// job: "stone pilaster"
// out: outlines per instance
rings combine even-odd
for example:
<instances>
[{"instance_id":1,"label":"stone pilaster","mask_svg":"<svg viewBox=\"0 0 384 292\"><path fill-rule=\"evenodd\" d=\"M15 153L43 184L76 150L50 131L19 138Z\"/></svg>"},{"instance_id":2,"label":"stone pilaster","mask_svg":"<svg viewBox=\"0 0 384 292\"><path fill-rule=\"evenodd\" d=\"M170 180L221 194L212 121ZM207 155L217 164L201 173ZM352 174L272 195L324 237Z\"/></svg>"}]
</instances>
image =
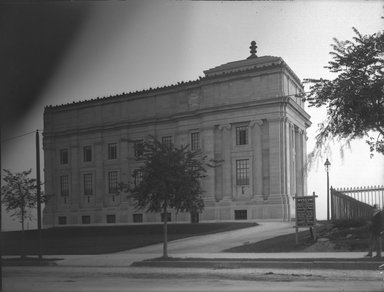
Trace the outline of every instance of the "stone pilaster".
<instances>
[{"instance_id":1,"label":"stone pilaster","mask_svg":"<svg viewBox=\"0 0 384 292\"><path fill-rule=\"evenodd\" d=\"M223 199L223 167L222 162L221 162L216 166L215 171L215 197L217 203ZM222 136L222 129L218 130L220 129L217 125L215 128L215 157L214 157L217 161L222 161L223 157L222 142L223 137Z\"/></svg>"},{"instance_id":2,"label":"stone pilaster","mask_svg":"<svg viewBox=\"0 0 384 292\"><path fill-rule=\"evenodd\" d=\"M222 132L222 151L223 155L222 156L223 160L221 164L222 166L222 180L223 200L232 200L232 183L231 168L232 170L231 163L231 127L230 123L225 125L219 125L218 130Z\"/></svg>"},{"instance_id":3,"label":"stone pilaster","mask_svg":"<svg viewBox=\"0 0 384 292\"><path fill-rule=\"evenodd\" d=\"M287 119L286 117L285 117L280 118L280 168L281 184L280 189L280 193L284 195L286 195L288 191L287 190L287 155L286 151L287 145L287 132L286 127Z\"/></svg>"},{"instance_id":4,"label":"stone pilaster","mask_svg":"<svg viewBox=\"0 0 384 292\"><path fill-rule=\"evenodd\" d=\"M252 143L251 143L253 150L253 180L254 185L253 187L253 191L252 198L258 200L262 200L263 185L262 166L262 135L261 128L263 124L263 120L256 120L250 122L250 126L252 133L251 138L252 136Z\"/></svg>"},{"instance_id":5,"label":"stone pilaster","mask_svg":"<svg viewBox=\"0 0 384 292\"><path fill-rule=\"evenodd\" d=\"M128 152L129 147L128 130L124 129L120 131L120 142L118 147L119 151L118 159L120 162L121 173L120 177L122 183L127 184L130 180L131 172L130 174L128 158L129 158L129 150ZM127 198L126 194L122 193L120 198L121 203L122 202L126 202Z\"/></svg>"},{"instance_id":6,"label":"stone pilaster","mask_svg":"<svg viewBox=\"0 0 384 292\"><path fill-rule=\"evenodd\" d=\"M209 201L214 201L215 193L215 169L213 168L208 167L207 169L206 176L203 181L203 188L205 191L205 198ZM214 126L210 127L204 128L203 133L203 150L205 155L207 155L208 159L214 158Z\"/></svg>"},{"instance_id":7,"label":"stone pilaster","mask_svg":"<svg viewBox=\"0 0 384 292\"><path fill-rule=\"evenodd\" d=\"M262 195L264 200L267 200L271 192L270 187L270 142L269 135L270 137L269 128L269 121L265 120L261 128L262 136Z\"/></svg>"},{"instance_id":8,"label":"stone pilaster","mask_svg":"<svg viewBox=\"0 0 384 292\"><path fill-rule=\"evenodd\" d=\"M291 159L290 168L290 192L292 196L295 196L297 192L296 189L296 151L295 126L292 124L290 124L290 155Z\"/></svg>"},{"instance_id":9,"label":"stone pilaster","mask_svg":"<svg viewBox=\"0 0 384 292\"><path fill-rule=\"evenodd\" d=\"M281 194L281 136L280 132L281 124L280 119L275 119L273 120L269 120L269 153L270 173L269 171L270 177L270 194Z\"/></svg>"},{"instance_id":10,"label":"stone pilaster","mask_svg":"<svg viewBox=\"0 0 384 292\"><path fill-rule=\"evenodd\" d=\"M292 196L291 188L291 184L292 180L291 179L291 162L292 158L291 151L292 151L291 146L291 142L290 137L291 131L290 133L291 126L290 122L287 121L284 125L285 133L284 132L285 140L284 147L285 157L285 161L286 161L285 165L285 169L284 171L286 179L285 192L288 195Z\"/></svg>"},{"instance_id":11,"label":"stone pilaster","mask_svg":"<svg viewBox=\"0 0 384 292\"><path fill-rule=\"evenodd\" d=\"M81 155L81 150L77 141L77 137L72 137L71 141L70 150L71 175L70 176L70 191L71 209L74 211L78 211L81 206L80 198L81 194L80 177L80 162L82 158Z\"/></svg>"},{"instance_id":12,"label":"stone pilaster","mask_svg":"<svg viewBox=\"0 0 384 292\"><path fill-rule=\"evenodd\" d=\"M302 139L303 132L300 128L296 128L295 133L296 154L296 191L298 196L303 196L303 137Z\"/></svg>"},{"instance_id":13,"label":"stone pilaster","mask_svg":"<svg viewBox=\"0 0 384 292\"><path fill-rule=\"evenodd\" d=\"M104 170L104 161L103 150L104 146L103 141L101 136L98 141L94 144L94 155L96 172L95 173L95 191L94 200L96 207L102 207L105 195Z\"/></svg>"}]
</instances>

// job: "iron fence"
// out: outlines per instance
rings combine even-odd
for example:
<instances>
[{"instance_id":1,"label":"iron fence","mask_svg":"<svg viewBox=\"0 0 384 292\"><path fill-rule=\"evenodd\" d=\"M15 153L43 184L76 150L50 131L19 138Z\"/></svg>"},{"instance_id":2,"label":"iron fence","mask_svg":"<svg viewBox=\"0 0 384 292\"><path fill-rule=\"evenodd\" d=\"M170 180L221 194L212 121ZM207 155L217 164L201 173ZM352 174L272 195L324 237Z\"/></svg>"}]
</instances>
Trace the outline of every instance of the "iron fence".
<instances>
[{"instance_id":1,"label":"iron fence","mask_svg":"<svg viewBox=\"0 0 384 292\"><path fill-rule=\"evenodd\" d=\"M341 192L331 188L331 219L334 220L345 219L349 220L353 219L366 218L370 217L372 213L372 206L364 202L362 202L352 197L342 193Z\"/></svg>"},{"instance_id":2,"label":"iron fence","mask_svg":"<svg viewBox=\"0 0 384 292\"><path fill-rule=\"evenodd\" d=\"M372 206L376 203L380 208L384 208L384 185L382 186L372 186L364 187L344 188L340 188L334 189L337 191L358 201L369 205Z\"/></svg>"}]
</instances>

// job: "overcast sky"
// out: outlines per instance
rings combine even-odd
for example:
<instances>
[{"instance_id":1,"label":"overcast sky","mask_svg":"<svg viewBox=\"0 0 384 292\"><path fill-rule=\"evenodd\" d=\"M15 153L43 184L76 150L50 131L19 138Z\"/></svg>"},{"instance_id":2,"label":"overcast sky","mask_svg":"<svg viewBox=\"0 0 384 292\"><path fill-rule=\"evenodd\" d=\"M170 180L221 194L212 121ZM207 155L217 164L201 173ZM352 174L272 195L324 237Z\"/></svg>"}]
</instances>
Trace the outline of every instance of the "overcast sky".
<instances>
[{"instance_id":1,"label":"overcast sky","mask_svg":"<svg viewBox=\"0 0 384 292\"><path fill-rule=\"evenodd\" d=\"M332 78L324 67L330 60L330 51L334 36L340 40L351 39L354 35L352 27L356 27L362 34L371 34L383 30L383 1L275 1L235 2L161 1L85 2L80 3L0 4L0 31L7 41L0 46L2 56L7 56L7 63L0 76L5 83L6 95L2 96L3 123L2 140L43 128L43 113L45 105L56 105L172 84L182 81L194 80L204 75L203 71L228 62L245 59L249 56L249 46L252 39L257 42L259 56L269 55L282 57L300 78ZM384 156L376 154L371 160L368 146L362 141L356 141L341 157L337 143L327 155L331 162L330 182L333 187L352 187L384 184ZM30 134L19 138L2 142L2 168L18 171L35 167L34 135ZM323 165L325 161L318 161L308 174L308 192L318 194L318 219L326 218L326 176ZM313 124L308 130L308 152L312 150L318 123L325 119L325 111L321 109L306 108ZM3 229L8 229L14 226L6 217Z\"/></svg>"}]
</instances>

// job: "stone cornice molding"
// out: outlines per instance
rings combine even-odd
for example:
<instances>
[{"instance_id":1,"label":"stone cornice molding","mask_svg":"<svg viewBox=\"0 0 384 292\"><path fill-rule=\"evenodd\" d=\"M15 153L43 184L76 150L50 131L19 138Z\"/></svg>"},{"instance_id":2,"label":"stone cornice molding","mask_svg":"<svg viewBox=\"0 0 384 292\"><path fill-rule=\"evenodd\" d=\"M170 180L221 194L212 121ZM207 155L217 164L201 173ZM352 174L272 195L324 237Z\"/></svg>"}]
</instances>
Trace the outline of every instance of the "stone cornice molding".
<instances>
[{"instance_id":1,"label":"stone cornice molding","mask_svg":"<svg viewBox=\"0 0 384 292\"><path fill-rule=\"evenodd\" d=\"M268 121L271 122L280 122L278 123L283 122L287 122L288 120L288 118L286 117L275 117L273 118L269 118Z\"/></svg>"},{"instance_id":2,"label":"stone cornice molding","mask_svg":"<svg viewBox=\"0 0 384 292\"><path fill-rule=\"evenodd\" d=\"M68 136L73 135L77 136L84 133L94 133L106 131L113 129L113 130L126 128L130 128L138 126L143 126L152 127L156 124L174 122L181 120L193 118L200 118L204 115L207 115L213 113L217 114L221 112L248 109L251 107L262 106L272 106L278 103L278 98L269 98L267 99L231 104L219 106L206 107L206 108L177 113L167 116L155 118L145 118L133 120L116 121L106 124L95 124L94 126L75 128L71 128L63 130L53 129L46 129L44 133L45 135L45 139L51 139L55 137Z\"/></svg>"}]
</instances>

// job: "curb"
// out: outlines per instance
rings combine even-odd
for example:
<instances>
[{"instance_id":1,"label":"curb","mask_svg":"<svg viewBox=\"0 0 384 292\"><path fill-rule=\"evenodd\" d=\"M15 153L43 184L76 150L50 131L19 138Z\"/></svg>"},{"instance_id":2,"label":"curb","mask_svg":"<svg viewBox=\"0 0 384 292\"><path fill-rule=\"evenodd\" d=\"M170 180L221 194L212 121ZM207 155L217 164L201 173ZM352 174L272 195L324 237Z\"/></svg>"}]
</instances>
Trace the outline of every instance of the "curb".
<instances>
[{"instance_id":1,"label":"curb","mask_svg":"<svg viewBox=\"0 0 384 292\"><path fill-rule=\"evenodd\" d=\"M264 268L287 269L326 269L349 270L378 270L380 265L384 262L379 260L365 259L358 260L354 259L302 259L274 260L264 259L244 260L200 259L156 259L152 260L149 260L131 263L131 267L160 267L189 268L199 268L222 269L254 268Z\"/></svg>"}]
</instances>

